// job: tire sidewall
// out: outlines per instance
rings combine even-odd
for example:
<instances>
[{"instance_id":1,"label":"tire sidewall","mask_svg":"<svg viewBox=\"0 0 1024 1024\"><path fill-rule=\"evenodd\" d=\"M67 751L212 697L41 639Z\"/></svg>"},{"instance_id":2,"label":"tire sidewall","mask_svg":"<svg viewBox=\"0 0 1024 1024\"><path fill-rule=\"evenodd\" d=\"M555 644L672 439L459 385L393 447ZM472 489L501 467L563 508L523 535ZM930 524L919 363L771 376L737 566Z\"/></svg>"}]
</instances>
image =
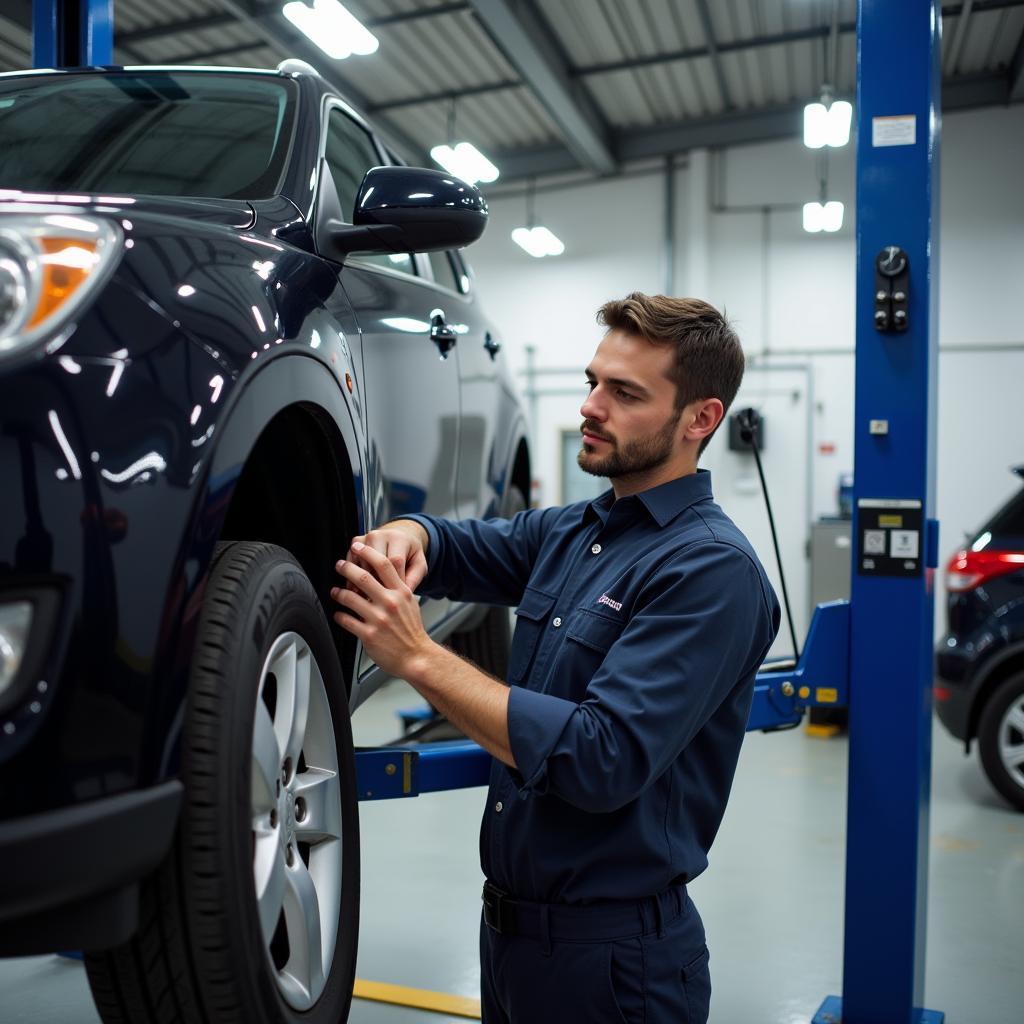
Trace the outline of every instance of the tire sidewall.
<instances>
[{"instance_id":1,"label":"tire sidewall","mask_svg":"<svg viewBox=\"0 0 1024 1024\"><path fill-rule=\"evenodd\" d=\"M1018 672L1000 684L985 704L980 717L978 735L980 757L987 777L1000 794L1019 810L1024 811L1024 787L1018 784L1006 770L999 753L999 731L1004 716L1009 706L1024 695L1024 672Z\"/></svg>"},{"instance_id":2,"label":"tire sidewall","mask_svg":"<svg viewBox=\"0 0 1024 1024\"><path fill-rule=\"evenodd\" d=\"M299 1021L315 1024L335 1024L347 1016L354 976L358 923L359 855L354 755L346 685L324 614L307 576L285 550L261 544L264 550L237 586L239 616L234 636L223 652L224 671L218 672L217 684L223 687L225 702L218 762L225 777L219 789L222 807L228 807L216 837L221 845L225 913L237 915L237 929L227 922L230 938L228 956L246 1021L273 1023ZM335 953L325 989L311 1010L299 1013L284 1002L273 975L273 965L263 942L254 889L251 811L251 756L256 703L262 670L273 642L284 633L295 632L308 644L324 680L331 709L341 778L343 882ZM229 548L218 562L217 571L226 572L233 567Z\"/></svg>"}]
</instances>

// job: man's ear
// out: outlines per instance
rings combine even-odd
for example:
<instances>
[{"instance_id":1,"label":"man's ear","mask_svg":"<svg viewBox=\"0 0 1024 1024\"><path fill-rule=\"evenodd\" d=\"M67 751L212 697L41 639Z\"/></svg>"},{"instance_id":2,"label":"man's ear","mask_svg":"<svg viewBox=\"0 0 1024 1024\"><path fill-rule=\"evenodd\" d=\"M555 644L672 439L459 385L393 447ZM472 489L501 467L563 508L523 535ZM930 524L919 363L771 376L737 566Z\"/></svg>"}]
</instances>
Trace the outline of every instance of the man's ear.
<instances>
[{"instance_id":1,"label":"man's ear","mask_svg":"<svg viewBox=\"0 0 1024 1024\"><path fill-rule=\"evenodd\" d=\"M723 402L717 398L709 398L696 401L687 406L682 419L688 424L684 433L684 438L689 441L701 441L712 433L722 421L725 412Z\"/></svg>"}]
</instances>

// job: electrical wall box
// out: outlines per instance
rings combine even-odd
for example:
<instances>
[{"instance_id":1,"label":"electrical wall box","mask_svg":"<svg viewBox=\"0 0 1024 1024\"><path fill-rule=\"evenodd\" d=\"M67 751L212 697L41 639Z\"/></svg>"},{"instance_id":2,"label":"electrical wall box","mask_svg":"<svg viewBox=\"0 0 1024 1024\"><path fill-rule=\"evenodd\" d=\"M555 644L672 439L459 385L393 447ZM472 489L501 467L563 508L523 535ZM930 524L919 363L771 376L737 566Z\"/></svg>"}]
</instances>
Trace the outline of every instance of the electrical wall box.
<instances>
[{"instance_id":1,"label":"electrical wall box","mask_svg":"<svg viewBox=\"0 0 1024 1024\"><path fill-rule=\"evenodd\" d=\"M742 434L744 427L743 418L745 414L752 413L756 434L757 445L759 451L765 451L765 424L764 417L755 410L748 410L744 409L730 415L728 426L729 431L728 440L729 451L752 452L751 443L743 438Z\"/></svg>"}]
</instances>

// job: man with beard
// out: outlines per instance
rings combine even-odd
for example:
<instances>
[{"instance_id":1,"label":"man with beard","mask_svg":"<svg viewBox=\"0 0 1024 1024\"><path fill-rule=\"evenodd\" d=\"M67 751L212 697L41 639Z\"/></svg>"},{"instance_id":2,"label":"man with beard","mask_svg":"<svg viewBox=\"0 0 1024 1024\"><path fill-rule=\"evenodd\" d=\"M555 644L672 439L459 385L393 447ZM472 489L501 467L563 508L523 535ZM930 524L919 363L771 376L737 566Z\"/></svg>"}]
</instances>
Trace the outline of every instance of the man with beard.
<instances>
[{"instance_id":1,"label":"man with beard","mask_svg":"<svg viewBox=\"0 0 1024 1024\"><path fill-rule=\"evenodd\" d=\"M705 1024L711 995L704 926L687 893L687 883L702 872L725 809L752 699L754 678L779 629L779 604L751 545L712 499L710 475L696 464L735 396L745 367L741 344L722 314L703 301L636 294L603 305L597 317L608 329L587 368L579 466L611 481L611 488L594 501L519 513L512 519L449 521L416 514L356 538L337 570L345 583L331 594L342 607L334 619L358 637L379 666L412 684L437 709L494 757L481 835L484 910L481 931L482 1012L484 1024L622 1024ZM427 596L518 607L506 685L429 639L420 619L415 590Z\"/></svg>"}]
</instances>

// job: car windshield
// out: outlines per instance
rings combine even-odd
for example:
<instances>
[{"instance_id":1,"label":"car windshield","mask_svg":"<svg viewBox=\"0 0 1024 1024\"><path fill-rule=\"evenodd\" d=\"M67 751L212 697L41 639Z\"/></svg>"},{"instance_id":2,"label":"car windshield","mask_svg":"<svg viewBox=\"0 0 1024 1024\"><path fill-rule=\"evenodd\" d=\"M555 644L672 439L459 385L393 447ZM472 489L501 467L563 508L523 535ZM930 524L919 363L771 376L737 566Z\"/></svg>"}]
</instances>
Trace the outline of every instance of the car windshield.
<instances>
[{"instance_id":1,"label":"car windshield","mask_svg":"<svg viewBox=\"0 0 1024 1024\"><path fill-rule=\"evenodd\" d=\"M293 125L297 91L290 80L263 74L141 71L0 77L0 190L158 195L162 196L255 199L275 195L283 172Z\"/></svg>"}]
</instances>

